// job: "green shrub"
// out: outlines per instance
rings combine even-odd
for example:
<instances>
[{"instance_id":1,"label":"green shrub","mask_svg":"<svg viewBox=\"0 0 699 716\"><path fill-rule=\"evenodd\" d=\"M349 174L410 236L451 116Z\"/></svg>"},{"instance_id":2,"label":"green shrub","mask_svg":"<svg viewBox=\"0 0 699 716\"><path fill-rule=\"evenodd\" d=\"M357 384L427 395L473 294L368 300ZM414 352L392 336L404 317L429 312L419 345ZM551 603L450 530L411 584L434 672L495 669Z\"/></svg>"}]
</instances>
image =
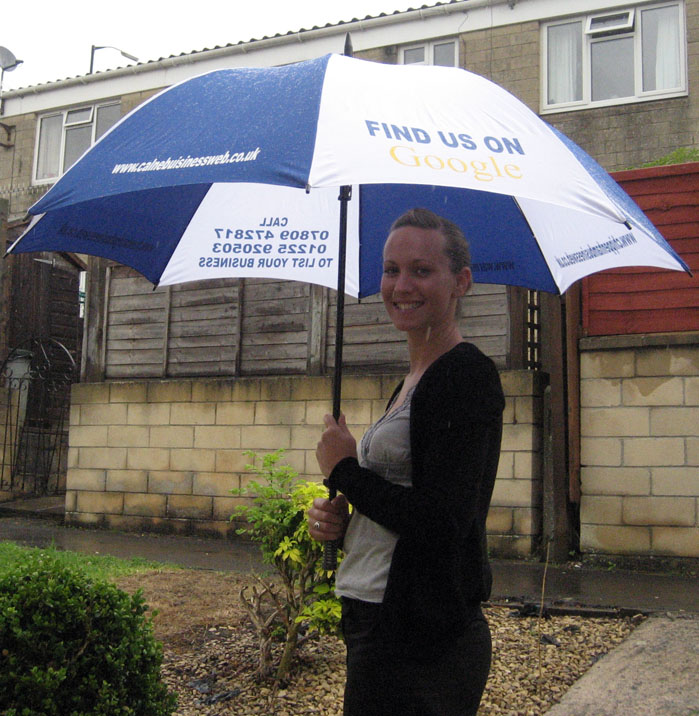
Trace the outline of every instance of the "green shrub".
<instances>
[{"instance_id":1,"label":"green shrub","mask_svg":"<svg viewBox=\"0 0 699 716\"><path fill-rule=\"evenodd\" d=\"M680 147L661 158L641 164L640 167L645 168L695 162L699 161L699 148L693 147Z\"/></svg>"},{"instance_id":2,"label":"green shrub","mask_svg":"<svg viewBox=\"0 0 699 716\"><path fill-rule=\"evenodd\" d=\"M0 712L5 716L159 716L166 716L174 711L177 703L160 679L162 647L153 637L151 620L144 616L147 608L139 591L131 596L109 583L90 579L77 570L67 568L51 555L38 553L30 556L22 563L0 577Z\"/></svg>"},{"instance_id":3,"label":"green shrub","mask_svg":"<svg viewBox=\"0 0 699 716\"><path fill-rule=\"evenodd\" d=\"M340 605L332 590L332 574L322 570L323 545L310 537L306 520L306 512L316 497L328 495L326 489L319 483L298 479L298 473L290 466L279 463L284 451L280 450L263 455L259 466L257 454L251 451L245 453L254 461L245 468L261 479L249 482L247 488L232 491L234 495L251 497L250 504L237 507L231 519L244 518L245 526L236 531L259 543L264 561L274 567L281 582L281 589L269 580L259 578L256 586L241 593L241 601L256 628L259 642L259 659L258 674L263 678L273 671L271 641L283 635L284 647L274 676L278 680L286 679L298 646L301 642L300 632L303 625L322 634L337 633L340 619Z\"/></svg>"}]
</instances>

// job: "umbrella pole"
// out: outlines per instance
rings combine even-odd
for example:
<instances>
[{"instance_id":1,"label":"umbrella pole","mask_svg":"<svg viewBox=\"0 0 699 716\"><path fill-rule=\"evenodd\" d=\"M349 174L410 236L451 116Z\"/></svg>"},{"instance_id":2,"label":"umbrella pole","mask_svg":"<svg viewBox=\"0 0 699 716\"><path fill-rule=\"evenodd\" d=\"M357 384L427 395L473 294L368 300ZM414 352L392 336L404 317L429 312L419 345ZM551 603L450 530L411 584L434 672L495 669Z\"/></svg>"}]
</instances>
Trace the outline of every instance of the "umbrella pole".
<instances>
[{"instance_id":1,"label":"umbrella pole","mask_svg":"<svg viewBox=\"0 0 699 716\"><path fill-rule=\"evenodd\" d=\"M339 195L340 209L339 244L338 249L338 272L336 313L335 358L332 392L333 408L333 417L338 421L341 410L341 396L344 318L345 280L348 202L351 198L351 186L341 186ZM337 554L338 546L337 542L324 542L323 569L327 571L334 571L337 566ZM329 500L334 499L338 492L333 488L329 488Z\"/></svg>"},{"instance_id":2,"label":"umbrella pole","mask_svg":"<svg viewBox=\"0 0 699 716\"><path fill-rule=\"evenodd\" d=\"M336 317L335 356L333 384L333 416L336 420L340 417L343 346L344 322L345 281L346 261L347 221L348 202L351 198L351 186L342 186L340 190L340 218L339 237Z\"/></svg>"},{"instance_id":3,"label":"umbrella pole","mask_svg":"<svg viewBox=\"0 0 699 716\"><path fill-rule=\"evenodd\" d=\"M335 362L332 393L333 405L333 417L338 421L340 414L342 370L342 363L344 320L345 276L346 254L347 220L348 203L351 198L351 186L341 186L339 195L340 207L340 217L338 259L337 299L336 310ZM337 560L338 542L324 542L323 567L326 571L334 571L337 567ZM346 33L343 55L350 57L354 56L350 33ZM337 492L334 488L329 488L329 500L335 499Z\"/></svg>"},{"instance_id":4,"label":"umbrella pole","mask_svg":"<svg viewBox=\"0 0 699 716\"><path fill-rule=\"evenodd\" d=\"M333 417L337 420L340 415L343 341L346 256L347 222L348 203L351 198L352 186L341 186L339 195L340 207L340 214L338 262L337 299L336 313L337 317L336 328L335 358L333 388ZM350 33L346 33L343 56L353 57L353 50Z\"/></svg>"}]
</instances>

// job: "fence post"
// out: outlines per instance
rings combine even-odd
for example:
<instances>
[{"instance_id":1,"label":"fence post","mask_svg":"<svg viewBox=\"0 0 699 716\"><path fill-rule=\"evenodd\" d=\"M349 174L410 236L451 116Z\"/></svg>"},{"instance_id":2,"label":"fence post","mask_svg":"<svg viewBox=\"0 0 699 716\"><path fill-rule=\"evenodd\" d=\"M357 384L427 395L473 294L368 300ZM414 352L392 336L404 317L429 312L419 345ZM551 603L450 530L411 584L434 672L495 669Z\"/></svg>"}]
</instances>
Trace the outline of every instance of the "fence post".
<instances>
[{"instance_id":1,"label":"fence post","mask_svg":"<svg viewBox=\"0 0 699 716\"><path fill-rule=\"evenodd\" d=\"M573 543L573 525L570 518L568 490L569 486L567 450L568 446L566 342L565 335L565 319L561 297L544 292L540 293L542 337L541 356L542 370L549 374L549 384L545 393L543 484L543 544L551 543L550 559L558 562L566 560Z\"/></svg>"},{"instance_id":2,"label":"fence post","mask_svg":"<svg viewBox=\"0 0 699 716\"><path fill-rule=\"evenodd\" d=\"M81 356L81 369L80 374L82 382L100 382L104 380L105 374L105 349L106 343L105 326L107 311L107 260L98 257L88 256L88 265L85 304L85 314L83 332L83 348Z\"/></svg>"}]
</instances>

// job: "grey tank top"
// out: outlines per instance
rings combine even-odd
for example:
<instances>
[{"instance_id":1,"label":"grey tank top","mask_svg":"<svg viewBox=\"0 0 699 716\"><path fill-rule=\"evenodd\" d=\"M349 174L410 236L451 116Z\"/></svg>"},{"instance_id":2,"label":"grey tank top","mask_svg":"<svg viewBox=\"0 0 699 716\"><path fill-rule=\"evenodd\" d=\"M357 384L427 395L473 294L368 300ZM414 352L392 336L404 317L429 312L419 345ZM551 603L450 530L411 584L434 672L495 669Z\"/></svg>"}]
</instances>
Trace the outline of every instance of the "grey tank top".
<instances>
[{"instance_id":1,"label":"grey tank top","mask_svg":"<svg viewBox=\"0 0 699 716\"><path fill-rule=\"evenodd\" d=\"M383 601L391 561L398 535L368 518L355 508L352 514L346 533L343 548L346 554L337 569L335 595L376 603ZM388 412L366 431L360 443L358 454L359 465L371 470L388 481L408 487L412 486L410 439L409 432L410 408L414 388L409 391L403 404L394 410Z\"/></svg>"}]
</instances>

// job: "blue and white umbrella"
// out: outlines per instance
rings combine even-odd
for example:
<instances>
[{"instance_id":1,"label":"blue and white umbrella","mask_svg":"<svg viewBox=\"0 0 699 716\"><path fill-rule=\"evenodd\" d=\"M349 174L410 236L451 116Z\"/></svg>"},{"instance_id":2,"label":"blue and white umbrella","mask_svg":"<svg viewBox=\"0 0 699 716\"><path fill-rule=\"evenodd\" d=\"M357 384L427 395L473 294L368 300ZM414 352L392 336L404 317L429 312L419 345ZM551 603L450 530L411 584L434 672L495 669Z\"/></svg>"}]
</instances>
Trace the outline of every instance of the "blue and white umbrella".
<instances>
[{"instance_id":1,"label":"blue and white umbrella","mask_svg":"<svg viewBox=\"0 0 699 716\"><path fill-rule=\"evenodd\" d=\"M410 206L426 206L462 225L472 247L475 280L561 292L580 277L611 267L642 265L689 270L641 211L597 163L508 92L484 78L458 68L386 65L332 54L321 58L281 67L224 69L198 76L164 90L126 116L104 136L29 210L36 218L10 252L53 250L99 255L133 267L154 283L165 284L224 276L261 276L308 281L337 288L338 238L341 226L337 187L354 186L353 197L347 204L347 293L368 296L379 289L382 244L392 219Z\"/></svg>"}]
</instances>

